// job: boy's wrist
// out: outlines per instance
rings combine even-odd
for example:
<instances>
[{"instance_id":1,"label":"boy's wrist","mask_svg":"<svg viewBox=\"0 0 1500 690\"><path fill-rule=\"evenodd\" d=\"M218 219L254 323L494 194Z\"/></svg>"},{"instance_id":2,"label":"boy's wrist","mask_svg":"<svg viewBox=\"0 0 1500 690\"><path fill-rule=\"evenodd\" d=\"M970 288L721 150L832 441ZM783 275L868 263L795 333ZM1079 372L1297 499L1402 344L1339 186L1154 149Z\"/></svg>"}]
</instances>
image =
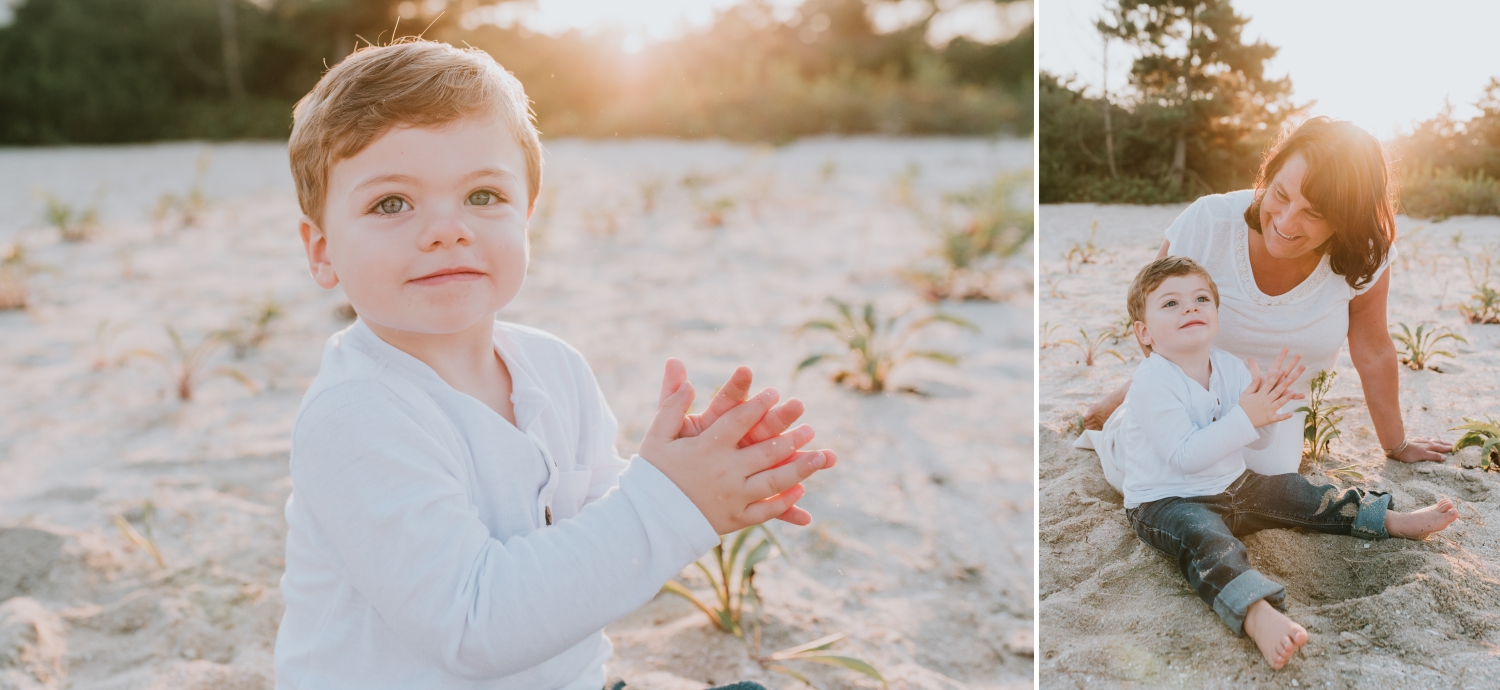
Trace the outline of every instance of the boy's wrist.
<instances>
[{"instance_id":1,"label":"boy's wrist","mask_svg":"<svg viewBox=\"0 0 1500 690\"><path fill-rule=\"evenodd\" d=\"M659 467L639 453L631 458L630 464L621 475L621 486L628 482L648 492L650 505L685 539L700 556L719 544L719 533L701 509L679 485Z\"/></svg>"}]
</instances>

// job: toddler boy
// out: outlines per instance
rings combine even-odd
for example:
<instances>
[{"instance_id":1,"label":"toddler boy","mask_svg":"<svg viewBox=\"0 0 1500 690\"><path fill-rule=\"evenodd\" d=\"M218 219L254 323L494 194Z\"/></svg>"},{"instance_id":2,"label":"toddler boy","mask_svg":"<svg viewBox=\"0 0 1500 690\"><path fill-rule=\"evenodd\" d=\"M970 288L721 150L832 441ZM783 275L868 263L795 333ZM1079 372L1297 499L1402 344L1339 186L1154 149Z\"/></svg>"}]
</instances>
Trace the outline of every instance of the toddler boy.
<instances>
[{"instance_id":1,"label":"toddler boy","mask_svg":"<svg viewBox=\"0 0 1500 690\"><path fill-rule=\"evenodd\" d=\"M1128 309L1136 337L1150 354L1135 371L1123 410L1110 418L1102 434L1119 474L1127 517L1141 540L1174 559L1194 590L1236 634L1250 635L1272 668L1281 669L1307 640L1307 630L1283 614L1286 589L1252 568L1239 537L1264 529L1299 527L1326 533L1372 538L1395 536L1420 539L1447 526L1457 518L1456 506L1448 499L1410 514L1391 511L1389 493L1314 484L1300 474L1262 475L1246 470L1242 450L1269 446L1279 422L1291 416L1278 410L1302 395L1289 390L1304 369L1298 356L1284 367L1285 350L1263 377L1252 359L1247 366L1231 354L1211 347L1218 330L1218 291L1205 269L1186 257L1165 257L1140 270L1129 290Z\"/></svg>"},{"instance_id":2,"label":"toddler boy","mask_svg":"<svg viewBox=\"0 0 1500 690\"><path fill-rule=\"evenodd\" d=\"M601 690L611 646L601 629L648 601L666 580L720 543L718 536L777 517L801 525L811 517L795 505L802 480L837 460L827 451L797 452L814 437L806 425L786 431L803 409L795 400L779 406L770 389L748 399L749 371L739 369L702 415L687 416L694 395L681 362L669 360L659 409L637 456L626 462L615 454L616 423L582 355L549 333L495 319L521 288L528 262L527 225L541 182L542 152L521 85L486 54L422 40L360 50L331 69L297 107L289 151L303 217L299 226L312 276L322 288L341 286L360 319L327 342L318 376L304 397L293 432L283 617L274 654L278 688L452 688Z\"/></svg>"}]
</instances>

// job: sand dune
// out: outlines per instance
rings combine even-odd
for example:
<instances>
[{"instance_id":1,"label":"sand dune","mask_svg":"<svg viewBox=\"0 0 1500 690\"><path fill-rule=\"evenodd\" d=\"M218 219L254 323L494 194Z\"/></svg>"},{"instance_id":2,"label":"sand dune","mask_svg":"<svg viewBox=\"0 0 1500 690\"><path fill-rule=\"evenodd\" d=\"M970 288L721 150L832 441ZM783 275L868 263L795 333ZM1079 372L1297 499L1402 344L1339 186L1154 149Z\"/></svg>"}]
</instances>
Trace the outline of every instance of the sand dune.
<instances>
[{"instance_id":1,"label":"sand dune","mask_svg":"<svg viewBox=\"0 0 1500 690\"><path fill-rule=\"evenodd\" d=\"M531 276L521 296L501 317L553 331L586 354L622 425L620 449L636 447L654 408L662 360L682 356L699 390L711 389L742 362L754 368L759 382L806 400L821 443L840 452L840 468L810 482L805 504L818 520L812 528L774 527L790 553L767 563L758 579L766 600L765 652L844 632L838 651L870 660L899 688L1028 687L1032 681L1031 297L947 307L981 326L981 334L935 327L920 343L965 355L958 369L914 362L896 378L934 394L865 397L834 386L823 371L790 378L797 361L829 342L792 332L798 322L825 313L824 296L876 300L889 309L913 302L913 291L894 276L934 241L894 199L895 179L913 160L920 165L919 196L927 201L1030 165L1031 146L1023 140L809 140L779 149L708 143L551 141ZM320 290L309 280L294 229L297 215L282 145L164 146L0 151L0 201L15 212L0 222L0 242L19 238L33 264L28 309L0 315L0 688L268 688L272 681L272 645L282 606L277 585L283 566L288 434L302 392L315 374L323 340L347 323L336 315L342 296ZM610 629L618 650L610 671L640 688L696 688L745 676L788 688L799 684L759 668L742 645L680 599L660 597ZM172 353L164 327L173 325L189 348L214 329L230 327L269 296L283 309L262 345L237 360L227 347L214 353L203 371L231 366L255 384L255 394L228 376L200 381L190 402L179 401L164 366L132 350ZM68 245L40 225L38 188L85 205L100 188L101 227L94 241ZM205 151L209 160L199 188L209 201L194 227L178 228L178 213L153 222L148 209L166 192L189 198L195 163ZM147 500L154 507L149 526L167 567L123 538L111 515L144 532ZM800 668L825 688L877 687L856 673L829 667ZM722 228L707 228L704 215L730 198ZM643 187L661 182L654 210L646 211Z\"/></svg>"},{"instance_id":2,"label":"sand dune","mask_svg":"<svg viewBox=\"0 0 1500 690\"><path fill-rule=\"evenodd\" d=\"M1398 508L1409 509L1448 496L1460 505L1461 522L1426 542L1363 540L1285 530L1263 531L1244 540L1258 568L1288 588L1289 614L1308 628L1312 638L1299 657L1280 673L1269 670L1248 638L1235 638L1188 587L1174 565L1138 540L1124 518L1120 496L1105 481L1094 453L1072 449L1070 423L1091 401L1125 380L1141 356L1128 341L1114 346L1129 362L1106 357L1091 368L1080 363L1079 351L1068 345L1045 346L1040 355L1040 670L1042 687L1289 687L1500 687L1500 538L1500 485L1495 474L1478 470L1479 456L1471 449L1442 463L1410 466L1383 459L1347 351L1339 360L1332 402L1349 405L1332 458L1319 468L1304 460L1303 474L1328 482L1324 469L1354 466L1368 486L1393 493ZM1448 428L1484 413L1500 416L1500 326L1469 326L1454 306L1471 293L1461 256L1500 248L1500 218L1464 218L1431 224L1402 217L1389 309L1390 322L1448 326L1469 340L1456 346L1457 359L1436 359L1443 372L1401 370L1401 397L1409 435L1458 436ZM1126 290L1136 270L1155 256L1163 231L1184 207L1042 206L1040 216L1040 311L1045 345L1077 335L1080 327L1097 334L1123 316ZM1069 266L1063 255L1074 243L1085 244L1097 220L1097 244L1107 252L1096 263Z\"/></svg>"}]
</instances>

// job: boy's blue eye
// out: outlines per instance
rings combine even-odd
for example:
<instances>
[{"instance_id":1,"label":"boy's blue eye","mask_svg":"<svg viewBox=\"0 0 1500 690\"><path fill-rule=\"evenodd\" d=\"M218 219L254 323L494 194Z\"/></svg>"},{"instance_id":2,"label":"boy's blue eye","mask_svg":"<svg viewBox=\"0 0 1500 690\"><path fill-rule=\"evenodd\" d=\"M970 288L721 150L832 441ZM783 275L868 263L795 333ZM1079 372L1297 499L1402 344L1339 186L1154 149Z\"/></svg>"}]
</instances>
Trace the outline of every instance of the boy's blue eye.
<instances>
[{"instance_id":1,"label":"boy's blue eye","mask_svg":"<svg viewBox=\"0 0 1500 690\"><path fill-rule=\"evenodd\" d=\"M393 197L387 197L377 202L376 208L380 213L388 215L399 213L407 208L407 202L399 197L391 196Z\"/></svg>"},{"instance_id":2,"label":"boy's blue eye","mask_svg":"<svg viewBox=\"0 0 1500 690\"><path fill-rule=\"evenodd\" d=\"M1174 307L1178 305L1178 302L1175 300L1170 300L1163 305L1166 307Z\"/></svg>"},{"instance_id":3,"label":"boy's blue eye","mask_svg":"<svg viewBox=\"0 0 1500 690\"><path fill-rule=\"evenodd\" d=\"M490 204L499 203L499 198L497 194L490 190L481 189L473 192L469 195L467 200L469 204L479 206L492 205Z\"/></svg>"},{"instance_id":4,"label":"boy's blue eye","mask_svg":"<svg viewBox=\"0 0 1500 690\"><path fill-rule=\"evenodd\" d=\"M1200 295L1197 299L1198 302L1202 302L1206 303L1206 302L1210 301L1208 296L1202 295Z\"/></svg>"}]
</instances>

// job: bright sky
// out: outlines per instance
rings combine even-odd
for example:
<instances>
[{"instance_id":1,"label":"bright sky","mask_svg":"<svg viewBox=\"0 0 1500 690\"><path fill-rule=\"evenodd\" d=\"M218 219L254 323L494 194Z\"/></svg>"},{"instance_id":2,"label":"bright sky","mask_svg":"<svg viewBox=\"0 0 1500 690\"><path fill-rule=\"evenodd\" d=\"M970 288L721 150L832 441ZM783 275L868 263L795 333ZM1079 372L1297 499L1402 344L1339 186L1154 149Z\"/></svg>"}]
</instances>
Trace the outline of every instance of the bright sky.
<instances>
[{"instance_id":1,"label":"bright sky","mask_svg":"<svg viewBox=\"0 0 1500 690\"><path fill-rule=\"evenodd\" d=\"M1291 76L1294 102L1317 101L1312 113L1351 120L1378 137L1389 138L1399 130L1409 130L1413 121L1429 119L1442 109L1445 97L1453 102L1455 115L1464 119L1479 112L1471 106L1491 77L1500 77L1500 3L1451 0L1234 0L1235 12L1251 19L1243 31L1247 41L1263 40L1281 49L1268 64L1268 77ZM1078 75L1096 93L1101 81L1103 44L1092 23L1104 13L1105 0L1042 0L1038 14L1038 68L1062 76ZM1126 87L1133 54L1118 40L1109 47L1109 87L1113 93Z\"/></svg>"},{"instance_id":2,"label":"bright sky","mask_svg":"<svg viewBox=\"0 0 1500 690\"><path fill-rule=\"evenodd\" d=\"M524 3L511 3L481 10L487 21L504 25L520 22L532 29L544 33L558 33L570 29L590 30L611 25L631 33L625 47L638 49L642 42L675 37L687 29L705 26L711 22L715 12L737 5L744 0L537 0L531 8ZM1031 22L1032 2L1016 2L1002 7L988 0L936 0L935 5L944 10L934 21L929 38L941 42L958 35L967 35L980 40L993 41L1008 38ZM932 7L926 0L885 0L878 3L874 13L877 25L888 30L922 16ZM795 15L803 0L769 0L783 21Z\"/></svg>"}]
</instances>

